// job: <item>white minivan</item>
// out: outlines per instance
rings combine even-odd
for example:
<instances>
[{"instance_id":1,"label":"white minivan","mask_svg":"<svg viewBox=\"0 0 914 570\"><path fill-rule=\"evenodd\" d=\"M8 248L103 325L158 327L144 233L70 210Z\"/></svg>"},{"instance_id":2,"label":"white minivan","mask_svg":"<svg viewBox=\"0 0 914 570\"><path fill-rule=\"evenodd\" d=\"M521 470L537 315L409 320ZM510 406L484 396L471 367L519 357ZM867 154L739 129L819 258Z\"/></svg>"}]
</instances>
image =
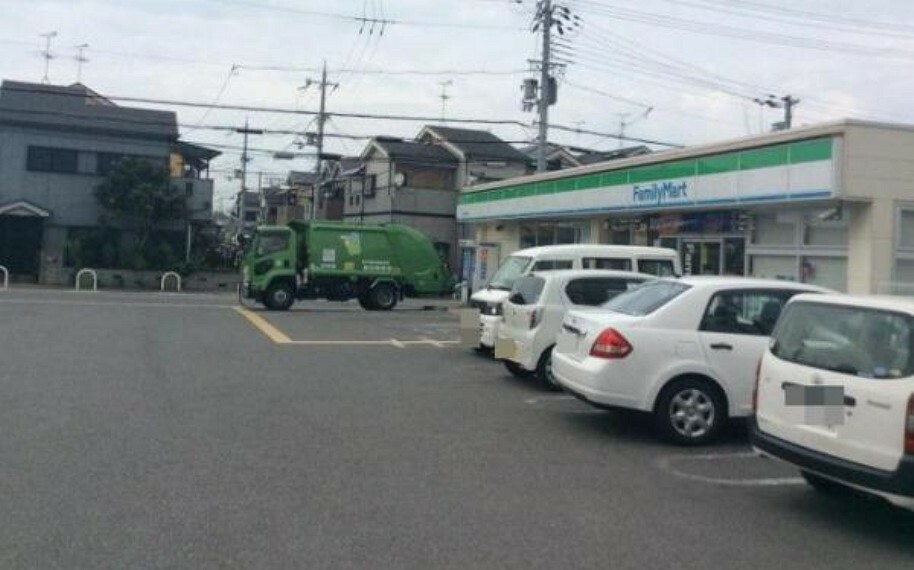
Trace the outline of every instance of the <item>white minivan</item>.
<instances>
[{"instance_id":1,"label":"white minivan","mask_svg":"<svg viewBox=\"0 0 914 570\"><path fill-rule=\"evenodd\" d=\"M839 295L800 295L789 301L758 367L754 402L757 415L750 423L750 440L757 451L795 465L814 489L834 491L849 487L882 497L895 505L914 510L914 300L894 297L863 297Z\"/></svg>"},{"instance_id":2,"label":"white minivan","mask_svg":"<svg viewBox=\"0 0 914 570\"><path fill-rule=\"evenodd\" d=\"M479 310L480 349L494 349L498 334L498 328L502 320L503 303L508 297L516 279L521 276L536 271L545 271L565 269L607 269L651 274L658 277L677 276L681 274L679 255L674 249L642 246L599 245L593 244L570 244L529 248L515 252L503 262L485 287L472 295L470 305Z\"/></svg>"}]
</instances>

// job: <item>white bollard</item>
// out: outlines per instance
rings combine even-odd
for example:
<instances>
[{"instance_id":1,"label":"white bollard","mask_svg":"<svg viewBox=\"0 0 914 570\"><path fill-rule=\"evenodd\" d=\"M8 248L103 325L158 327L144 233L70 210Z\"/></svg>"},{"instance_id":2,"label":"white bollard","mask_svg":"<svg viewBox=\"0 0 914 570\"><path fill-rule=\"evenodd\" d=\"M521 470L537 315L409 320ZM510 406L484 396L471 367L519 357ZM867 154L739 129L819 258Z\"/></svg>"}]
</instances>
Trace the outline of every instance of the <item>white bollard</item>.
<instances>
[{"instance_id":1,"label":"white bollard","mask_svg":"<svg viewBox=\"0 0 914 570\"><path fill-rule=\"evenodd\" d=\"M0 270L3 274L3 278L2 287L0 290L7 290L9 285L9 273L8 269L4 266L0 265Z\"/></svg>"},{"instance_id":2,"label":"white bollard","mask_svg":"<svg viewBox=\"0 0 914 570\"><path fill-rule=\"evenodd\" d=\"M85 268L77 272L76 276L75 287L75 291L80 291L80 283L81 277L85 274L89 274L92 278L92 291L97 291L98 282L97 273L93 269Z\"/></svg>"},{"instance_id":3,"label":"white bollard","mask_svg":"<svg viewBox=\"0 0 914 570\"><path fill-rule=\"evenodd\" d=\"M166 272L162 275L160 286L160 290L164 292L165 290L168 277L174 277L175 282L176 286L176 291L181 292L181 278L179 274L175 272Z\"/></svg>"}]
</instances>

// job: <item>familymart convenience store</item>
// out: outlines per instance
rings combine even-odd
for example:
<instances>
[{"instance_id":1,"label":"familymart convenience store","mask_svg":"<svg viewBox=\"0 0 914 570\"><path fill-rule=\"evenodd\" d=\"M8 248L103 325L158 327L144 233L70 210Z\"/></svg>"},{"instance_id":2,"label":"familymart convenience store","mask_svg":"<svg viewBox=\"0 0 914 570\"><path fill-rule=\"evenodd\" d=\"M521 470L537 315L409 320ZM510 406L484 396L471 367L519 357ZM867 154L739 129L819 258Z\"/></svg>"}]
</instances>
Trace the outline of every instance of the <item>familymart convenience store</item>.
<instances>
[{"instance_id":1,"label":"familymart convenience store","mask_svg":"<svg viewBox=\"0 0 914 570\"><path fill-rule=\"evenodd\" d=\"M458 201L457 219L467 227L462 242L465 263L471 262L477 287L502 259L521 248L558 243L589 243L657 245L678 249L685 273L746 275L810 282L854 293L914 293L914 127L849 120L531 176L464 189Z\"/></svg>"}]
</instances>

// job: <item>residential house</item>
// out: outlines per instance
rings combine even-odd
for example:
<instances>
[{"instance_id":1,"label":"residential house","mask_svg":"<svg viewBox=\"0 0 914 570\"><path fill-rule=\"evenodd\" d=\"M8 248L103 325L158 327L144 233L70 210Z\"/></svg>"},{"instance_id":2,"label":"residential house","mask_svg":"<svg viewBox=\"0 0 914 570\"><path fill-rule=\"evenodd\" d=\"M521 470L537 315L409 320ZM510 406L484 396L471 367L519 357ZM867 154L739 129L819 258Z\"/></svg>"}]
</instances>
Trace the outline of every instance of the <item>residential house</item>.
<instances>
[{"instance_id":1,"label":"residential house","mask_svg":"<svg viewBox=\"0 0 914 570\"><path fill-rule=\"evenodd\" d=\"M415 139L421 142L438 144L458 159L459 167L456 173L456 187L461 188L478 184L514 178L528 173L531 158L489 131L429 125L423 128Z\"/></svg>"},{"instance_id":2,"label":"residential house","mask_svg":"<svg viewBox=\"0 0 914 570\"><path fill-rule=\"evenodd\" d=\"M452 263L456 262L454 244L456 237L455 219L457 190L455 183L458 159L439 145L406 141L396 137L376 137L369 142L360 158L361 166L350 170L344 178L344 221L358 223L398 223L408 225L425 233L433 242L441 255Z\"/></svg>"},{"instance_id":3,"label":"residential house","mask_svg":"<svg viewBox=\"0 0 914 570\"><path fill-rule=\"evenodd\" d=\"M601 151L570 145L562 145L548 142L546 155L547 171L553 171L606 161L639 156L650 153L651 149L647 146L641 145L605 151ZM533 165L537 162L539 145L533 144L520 149L520 151L529 156Z\"/></svg>"},{"instance_id":4,"label":"residential house","mask_svg":"<svg viewBox=\"0 0 914 570\"><path fill-rule=\"evenodd\" d=\"M176 115L171 112L119 106L84 85L56 86L4 80L0 86L0 250L0 263L18 278L43 282L62 282L68 274L67 243L72 236L98 227L103 212L94 195L95 189L114 165L124 157L142 158L171 169L174 183L187 195L188 220L172 229L183 234L192 223L204 223L212 217L212 183L208 174L208 162L218 153L198 146L179 142Z\"/></svg>"},{"instance_id":5,"label":"residential house","mask_svg":"<svg viewBox=\"0 0 914 570\"><path fill-rule=\"evenodd\" d=\"M341 164L341 173L331 186L331 195L344 197L344 220L358 223L401 223L414 227L429 236L442 256L455 269L459 268L458 229L455 219L457 193L462 185L502 179L523 174L528 170L529 158L495 135L486 131L426 125L413 141L395 137L376 137L368 143L357 163L351 161Z\"/></svg>"}]
</instances>

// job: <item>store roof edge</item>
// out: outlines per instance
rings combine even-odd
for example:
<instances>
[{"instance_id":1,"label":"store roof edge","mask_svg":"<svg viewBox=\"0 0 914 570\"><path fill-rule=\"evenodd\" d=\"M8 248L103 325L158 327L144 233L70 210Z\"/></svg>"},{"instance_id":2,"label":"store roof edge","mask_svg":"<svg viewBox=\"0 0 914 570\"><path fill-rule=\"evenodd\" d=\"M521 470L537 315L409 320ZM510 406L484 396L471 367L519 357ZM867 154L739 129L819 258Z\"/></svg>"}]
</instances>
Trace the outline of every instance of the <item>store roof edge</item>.
<instances>
[{"instance_id":1,"label":"store roof edge","mask_svg":"<svg viewBox=\"0 0 914 570\"><path fill-rule=\"evenodd\" d=\"M475 186L462 188L460 193L465 194L535 182L563 179L569 177L617 170L634 166L646 165L724 153L778 144L831 136L844 135L851 127L875 128L889 130L899 130L914 133L914 125L881 122L856 119L842 119L824 123L758 135L747 136L720 142L658 152L625 159L620 159L538 174L533 174Z\"/></svg>"}]
</instances>

